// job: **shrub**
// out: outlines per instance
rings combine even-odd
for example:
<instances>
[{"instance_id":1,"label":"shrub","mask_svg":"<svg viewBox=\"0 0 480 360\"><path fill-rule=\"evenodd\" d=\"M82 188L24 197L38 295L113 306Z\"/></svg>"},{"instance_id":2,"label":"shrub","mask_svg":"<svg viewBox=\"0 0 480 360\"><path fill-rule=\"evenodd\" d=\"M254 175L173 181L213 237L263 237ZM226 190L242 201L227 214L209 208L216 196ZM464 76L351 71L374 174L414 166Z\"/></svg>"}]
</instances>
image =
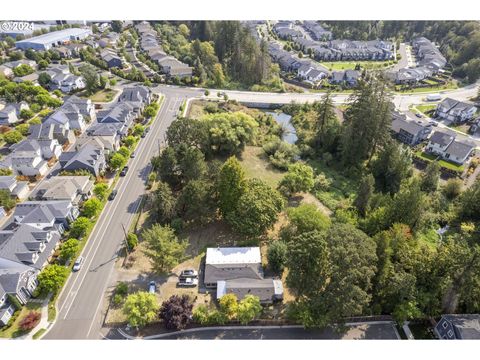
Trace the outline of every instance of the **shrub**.
<instances>
[{"instance_id":1,"label":"shrub","mask_svg":"<svg viewBox=\"0 0 480 360\"><path fill-rule=\"evenodd\" d=\"M124 301L124 296L123 296L119 294L115 294L113 298L113 302L114 306L118 307L122 305Z\"/></svg>"},{"instance_id":2,"label":"shrub","mask_svg":"<svg viewBox=\"0 0 480 360\"><path fill-rule=\"evenodd\" d=\"M41 315L39 312L31 311L20 321L19 326L22 331L29 331L33 329L40 321L41 317Z\"/></svg>"},{"instance_id":3,"label":"shrub","mask_svg":"<svg viewBox=\"0 0 480 360\"><path fill-rule=\"evenodd\" d=\"M127 236L127 243L129 250L133 250L138 244L138 239L137 235L133 233L129 233Z\"/></svg>"},{"instance_id":4,"label":"shrub","mask_svg":"<svg viewBox=\"0 0 480 360\"><path fill-rule=\"evenodd\" d=\"M121 295L122 296L126 296L128 293L128 286L126 282L119 282L116 286L115 290L115 294Z\"/></svg>"}]
</instances>

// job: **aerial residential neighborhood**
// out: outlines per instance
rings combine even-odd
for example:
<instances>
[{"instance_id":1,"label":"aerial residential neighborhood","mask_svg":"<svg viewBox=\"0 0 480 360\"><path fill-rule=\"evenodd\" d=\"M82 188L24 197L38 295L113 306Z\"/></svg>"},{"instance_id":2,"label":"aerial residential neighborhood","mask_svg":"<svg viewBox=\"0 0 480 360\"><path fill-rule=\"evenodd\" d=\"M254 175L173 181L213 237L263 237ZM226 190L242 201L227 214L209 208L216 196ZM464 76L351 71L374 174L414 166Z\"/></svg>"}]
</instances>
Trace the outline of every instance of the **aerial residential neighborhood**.
<instances>
[{"instance_id":1,"label":"aerial residential neighborhood","mask_svg":"<svg viewBox=\"0 0 480 360\"><path fill-rule=\"evenodd\" d=\"M347 21L293 19L289 16L275 20L67 20L1 21L0 34L0 338L21 340L258 339L480 340L480 31L479 21L411 21L389 20Z\"/></svg>"}]
</instances>

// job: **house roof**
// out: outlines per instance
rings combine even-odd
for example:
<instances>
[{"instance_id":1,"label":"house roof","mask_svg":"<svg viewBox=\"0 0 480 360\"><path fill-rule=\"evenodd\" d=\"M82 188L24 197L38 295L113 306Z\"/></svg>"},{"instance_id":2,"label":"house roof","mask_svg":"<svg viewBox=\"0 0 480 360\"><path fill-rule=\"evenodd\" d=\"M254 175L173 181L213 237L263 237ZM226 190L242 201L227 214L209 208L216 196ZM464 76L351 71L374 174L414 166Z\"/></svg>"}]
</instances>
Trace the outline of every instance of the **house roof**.
<instances>
[{"instance_id":1,"label":"house roof","mask_svg":"<svg viewBox=\"0 0 480 360\"><path fill-rule=\"evenodd\" d=\"M252 264L261 263L260 247L228 247L222 248L218 247L216 248L207 248L206 257L206 264Z\"/></svg>"},{"instance_id":2,"label":"house roof","mask_svg":"<svg viewBox=\"0 0 480 360\"><path fill-rule=\"evenodd\" d=\"M437 323L436 329L442 338L444 336L448 339L460 339L469 340L480 339L480 314L448 314L442 316L441 320ZM451 330L451 333L447 333Z\"/></svg>"},{"instance_id":3,"label":"house roof","mask_svg":"<svg viewBox=\"0 0 480 360\"><path fill-rule=\"evenodd\" d=\"M40 198L60 200L69 200L74 199L77 195L79 193L89 192L93 186L93 182L91 181L89 176L55 176L39 184L32 197L36 198Z\"/></svg>"},{"instance_id":4,"label":"house roof","mask_svg":"<svg viewBox=\"0 0 480 360\"><path fill-rule=\"evenodd\" d=\"M31 266L37 269L41 269L51 255L60 238L60 234L55 229L41 230L27 224L22 224L9 230L0 230L0 258L5 258L23 264Z\"/></svg>"},{"instance_id":5,"label":"house roof","mask_svg":"<svg viewBox=\"0 0 480 360\"><path fill-rule=\"evenodd\" d=\"M463 159L467 157L475 148L476 146L473 144L468 143L455 140L448 147L445 151L445 153L450 155L451 158L453 156L459 159Z\"/></svg>"},{"instance_id":6,"label":"house roof","mask_svg":"<svg viewBox=\"0 0 480 360\"><path fill-rule=\"evenodd\" d=\"M27 201L17 204L13 216L16 222L26 224L47 223L64 220L70 214L72 207L70 200L51 200L49 201Z\"/></svg>"},{"instance_id":7,"label":"house roof","mask_svg":"<svg viewBox=\"0 0 480 360\"><path fill-rule=\"evenodd\" d=\"M436 131L435 130L429 139L430 142L436 144L441 145L439 146L444 147L448 145L453 141L455 137L453 135L440 131Z\"/></svg>"},{"instance_id":8,"label":"house roof","mask_svg":"<svg viewBox=\"0 0 480 360\"><path fill-rule=\"evenodd\" d=\"M4 258L0 258L0 299L6 294L13 294L17 292L21 287L25 285L29 277L34 276L38 273L38 270L24 264L20 263Z\"/></svg>"},{"instance_id":9,"label":"house roof","mask_svg":"<svg viewBox=\"0 0 480 360\"><path fill-rule=\"evenodd\" d=\"M283 297L283 286L281 280L275 280L271 278L265 279L237 278L239 279L222 280L217 282L217 299L219 299L225 295L230 293L235 294L238 300L242 300L247 295L253 295L259 297L261 302L267 302L271 301L276 297Z\"/></svg>"}]
</instances>

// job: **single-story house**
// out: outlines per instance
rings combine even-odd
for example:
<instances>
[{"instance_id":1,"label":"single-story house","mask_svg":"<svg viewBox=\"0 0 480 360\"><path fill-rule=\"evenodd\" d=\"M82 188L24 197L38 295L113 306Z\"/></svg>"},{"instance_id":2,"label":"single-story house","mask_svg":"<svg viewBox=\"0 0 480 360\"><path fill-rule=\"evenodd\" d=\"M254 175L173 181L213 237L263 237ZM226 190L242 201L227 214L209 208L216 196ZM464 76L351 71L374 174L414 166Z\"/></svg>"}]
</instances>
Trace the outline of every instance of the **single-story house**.
<instances>
[{"instance_id":1,"label":"single-story house","mask_svg":"<svg viewBox=\"0 0 480 360\"><path fill-rule=\"evenodd\" d=\"M222 281L242 278L247 279L263 279L263 270L261 262L260 247L231 247L219 248L207 248L206 257L204 279L205 286L208 288L217 288L217 281Z\"/></svg>"},{"instance_id":2,"label":"single-story house","mask_svg":"<svg viewBox=\"0 0 480 360\"><path fill-rule=\"evenodd\" d=\"M265 279L237 278L239 279L222 280L217 282L217 295L216 293L217 301L227 294L235 294L238 300L242 300L247 295L253 295L259 297L261 304L270 304L274 302L283 300L283 286L281 280L269 278Z\"/></svg>"}]
</instances>

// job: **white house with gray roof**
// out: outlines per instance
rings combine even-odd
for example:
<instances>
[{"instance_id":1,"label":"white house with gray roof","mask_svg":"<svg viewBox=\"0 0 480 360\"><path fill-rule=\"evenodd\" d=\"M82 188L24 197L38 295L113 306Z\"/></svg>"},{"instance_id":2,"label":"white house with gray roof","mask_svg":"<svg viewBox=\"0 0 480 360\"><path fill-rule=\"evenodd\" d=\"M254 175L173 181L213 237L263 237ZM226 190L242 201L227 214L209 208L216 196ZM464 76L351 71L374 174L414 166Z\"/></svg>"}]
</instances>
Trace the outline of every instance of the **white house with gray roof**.
<instances>
[{"instance_id":1,"label":"white house with gray roof","mask_svg":"<svg viewBox=\"0 0 480 360\"><path fill-rule=\"evenodd\" d=\"M15 306L9 301L9 296L12 296L18 300L21 304L25 304L32 295L38 284L37 279L38 269L10 260L4 258L0 258L0 326L8 324L9 321L15 311Z\"/></svg>"},{"instance_id":2,"label":"white house with gray roof","mask_svg":"<svg viewBox=\"0 0 480 360\"><path fill-rule=\"evenodd\" d=\"M20 115L21 111L25 109L26 110L30 108L26 102L21 102L19 103L6 104L4 108L0 110L0 125L8 126L14 124L18 123L21 119L20 120Z\"/></svg>"},{"instance_id":3,"label":"white house with gray roof","mask_svg":"<svg viewBox=\"0 0 480 360\"><path fill-rule=\"evenodd\" d=\"M397 112L393 112L392 117L392 122L391 129L395 137L400 141L411 146L414 146L427 139L432 130L432 125L428 121L421 119L411 117L406 114Z\"/></svg>"},{"instance_id":4,"label":"white house with gray roof","mask_svg":"<svg viewBox=\"0 0 480 360\"><path fill-rule=\"evenodd\" d=\"M476 146L472 142L456 140L454 134L448 133L441 131L435 131L430 137L427 145L424 150L439 156L446 160L448 160L461 165L467 161L474 151Z\"/></svg>"},{"instance_id":5,"label":"white house with gray roof","mask_svg":"<svg viewBox=\"0 0 480 360\"><path fill-rule=\"evenodd\" d=\"M450 121L454 123L461 123L469 120L473 118L477 110L476 106L450 98L446 98L438 104L435 113L436 117Z\"/></svg>"}]
</instances>

